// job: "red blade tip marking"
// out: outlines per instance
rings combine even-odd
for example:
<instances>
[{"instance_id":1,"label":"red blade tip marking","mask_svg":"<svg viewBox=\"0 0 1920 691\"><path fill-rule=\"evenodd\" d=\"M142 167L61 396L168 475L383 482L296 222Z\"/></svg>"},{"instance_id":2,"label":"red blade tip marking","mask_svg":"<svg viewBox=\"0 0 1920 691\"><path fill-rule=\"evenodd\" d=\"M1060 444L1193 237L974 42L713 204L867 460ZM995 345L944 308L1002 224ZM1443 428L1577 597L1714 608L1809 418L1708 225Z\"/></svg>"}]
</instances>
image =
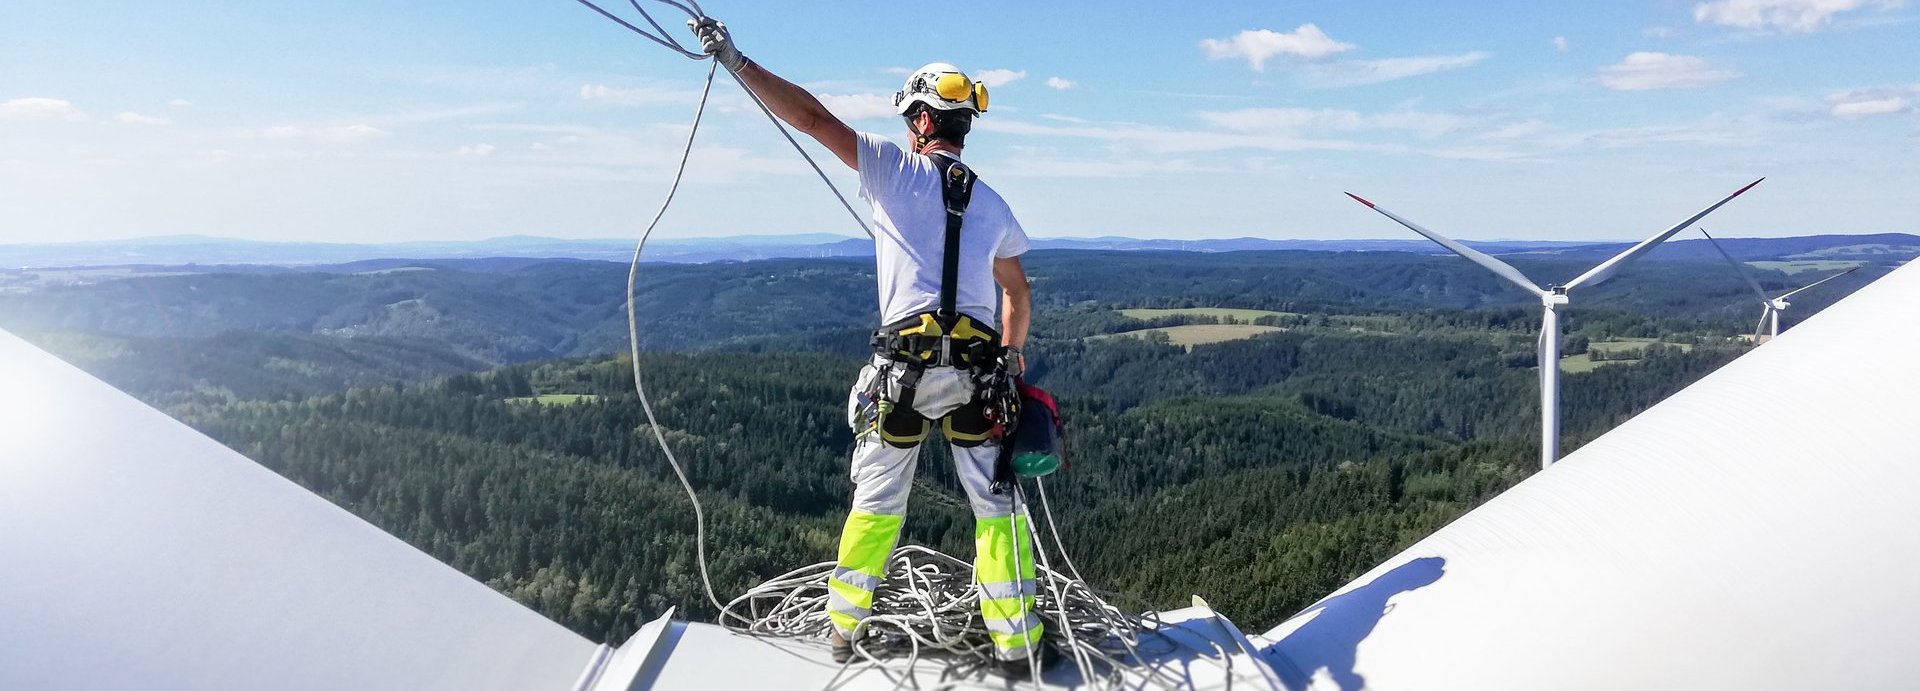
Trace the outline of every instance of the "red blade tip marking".
<instances>
[{"instance_id":1,"label":"red blade tip marking","mask_svg":"<svg viewBox=\"0 0 1920 691\"><path fill-rule=\"evenodd\" d=\"M1346 195L1370 208L1376 207L1373 203L1349 192Z\"/></svg>"},{"instance_id":2,"label":"red blade tip marking","mask_svg":"<svg viewBox=\"0 0 1920 691\"><path fill-rule=\"evenodd\" d=\"M1747 185L1732 195L1737 196L1741 194L1762 182L1765 178L1763 177Z\"/></svg>"}]
</instances>

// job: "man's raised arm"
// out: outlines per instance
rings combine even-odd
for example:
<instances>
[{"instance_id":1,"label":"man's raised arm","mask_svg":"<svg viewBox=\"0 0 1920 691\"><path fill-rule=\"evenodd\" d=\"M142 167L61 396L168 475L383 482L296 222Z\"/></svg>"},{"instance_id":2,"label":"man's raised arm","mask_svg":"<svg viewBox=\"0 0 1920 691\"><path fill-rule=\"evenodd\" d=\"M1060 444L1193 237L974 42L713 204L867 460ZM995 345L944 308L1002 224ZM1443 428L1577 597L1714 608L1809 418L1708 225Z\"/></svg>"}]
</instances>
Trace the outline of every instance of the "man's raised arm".
<instances>
[{"instance_id":1,"label":"man's raised arm","mask_svg":"<svg viewBox=\"0 0 1920 691\"><path fill-rule=\"evenodd\" d=\"M747 59L733 44L724 24L710 18L689 20L689 26L699 40L703 51L712 56L722 66L732 72L782 120L813 138L851 168L858 169L857 144L853 130L827 109L815 96Z\"/></svg>"}]
</instances>

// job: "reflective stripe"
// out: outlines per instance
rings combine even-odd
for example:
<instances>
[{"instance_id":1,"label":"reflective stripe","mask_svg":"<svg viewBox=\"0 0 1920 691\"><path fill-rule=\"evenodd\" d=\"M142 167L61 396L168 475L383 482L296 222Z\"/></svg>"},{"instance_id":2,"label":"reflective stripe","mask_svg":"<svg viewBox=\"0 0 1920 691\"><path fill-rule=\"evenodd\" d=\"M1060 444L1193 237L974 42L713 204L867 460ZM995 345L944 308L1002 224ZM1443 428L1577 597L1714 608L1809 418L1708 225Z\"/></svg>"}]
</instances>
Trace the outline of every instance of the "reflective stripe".
<instances>
[{"instance_id":1,"label":"reflective stripe","mask_svg":"<svg viewBox=\"0 0 1920 691\"><path fill-rule=\"evenodd\" d=\"M850 637L860 624L861 618L835 611L830 610L828 614L830 621L841 633L845 637Z\"/></svg>"},{"instance_id":2,"label":"reflective stripe","mask_svg":"<svg viewBox=\"0 0 1920 691\"><path fill-rule=\"evenodd\" d=\"M1029 612L1025 617L1007 618L990 618L984 619L986 627L990 632L998 634L1018 634L1040 628L1042 623L1037 614Z\"/></svg>"},{"instance_id":3,"label":"reflective stripe","mask_svg":"<svg viewBox=\"0 0 1920 691\"><path fill-rule=\"evenodd\" d=\"M981 611L1000 660L1015 660L1027 657L1029 648L1038 645L1045 629L1035 611L1035 565L1028 522L1022 516L979 517L976 521L976 571L982 595Z\"/></svg>"},{"instance_id":4,"label":"reflective stripe","mask_svg":"<svg viewBox=\"0 0 1920 691\"><path fill-rule=\"evenodd\" d=\"M1027 632L1010 634L990 633L990 637L996 649L996 656L1002 659L1023 659L1028 655L1028 650L1039 646L1043 636L1043 627L1036 626Z\"/></svg>"},{"instance_id":5,"label":"reflective stripe","mask_svg":"<svg viewBox=\"0 0 1920 691\"><path fill-rule=\"evenodd\" d=\"M836 581L829 581L828 586L831 594L855 607L862 608L871 608L874 598L874 592L865 590Z\"/></svg>"},{"instance_id":6,"label":"reflective stripe","mask_svg":"<svg viewBox=\"0 0 1920 691\"><path fill-rule=\"evenodd\" d=\"M850 512L841 537L836 570L828 583L830 594L826 607L830 619L844 634L853 630L865 618L871 615L875 589L884 579L873 574L884 573L887 560L898 538L903 520L903 516L871 513L856 510Z\"/></svg>"},{"instance_id":7,"label":"reflective stripe","mask_svg":"<svg viewBox=\"0 0 1920 691\"><path fill-rule=\"evenodd\" d=\"M982 616L989 619L1009 619L1018 617L1035 610L1035 600L1031 598L1007 598L999 599L983 600L981 607Z\"/></svg>"},{"instance_id":8,"label":"reflective stripe","mask_svg":"<svg viewBox=\"0 0 1920 691\"><path fill-rule=\"evenodd\" d=\"M876 591L883 579L845 566L837 566L833 574L833 579L845 584L870 592Z\"/></svg>"},{"instance_id":9,"label":"reflective stripe","mask_svg":"<svg viewBox=\"0 0 1920 691\"><path fill-rule=\"evenodd\" d=\"M982 598L991 600L1016 598L1024 595L1030 597L1036 595L1036 582L1032 580L1025 580L1018 582L980 583Z\"/></svg>"},{"instance_id":10,"label":"reflective stripe","mask_svg":"<svg viewBox=\"0 0 1920 691\"><path fill-rule=\"evenodd\" d=\"M871 615L871 609L857 604L844 597L839 592L832 592L829 597L828 606L830 614L839 614L848 616L856 620L863 619Z\"/></svg>"}]
</instances>

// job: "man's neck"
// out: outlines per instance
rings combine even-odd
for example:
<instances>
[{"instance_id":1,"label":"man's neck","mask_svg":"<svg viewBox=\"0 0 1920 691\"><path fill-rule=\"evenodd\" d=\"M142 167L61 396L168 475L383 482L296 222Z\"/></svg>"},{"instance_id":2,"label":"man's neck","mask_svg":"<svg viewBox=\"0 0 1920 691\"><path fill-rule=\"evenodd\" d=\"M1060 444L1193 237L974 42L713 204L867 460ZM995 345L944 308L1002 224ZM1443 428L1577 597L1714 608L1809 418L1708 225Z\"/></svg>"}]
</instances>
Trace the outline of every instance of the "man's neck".
<instances>
[{"instance_id":1,"label":"man's neck","mask_svg":"<svg viewBox=\"0 0 1920 691\"><path fill-rule=\"evenodd\" d=\"M956 159L961 158L961 147L955 146L948 142L943 140L931 140L925 145L921 147L919 153L930 156L936 153L944 154Z\"/></svg>"}]
</instances>

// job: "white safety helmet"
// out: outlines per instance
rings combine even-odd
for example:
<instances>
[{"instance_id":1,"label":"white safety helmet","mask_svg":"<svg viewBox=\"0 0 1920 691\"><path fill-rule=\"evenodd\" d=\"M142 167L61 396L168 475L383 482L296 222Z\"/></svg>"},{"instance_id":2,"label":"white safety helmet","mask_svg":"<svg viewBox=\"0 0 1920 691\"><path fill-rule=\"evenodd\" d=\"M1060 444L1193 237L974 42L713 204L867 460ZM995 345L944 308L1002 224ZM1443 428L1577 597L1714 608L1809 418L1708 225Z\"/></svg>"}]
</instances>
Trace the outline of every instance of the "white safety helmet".
<instances>
[{"instance_id":1,"label":"white safety helmet","mask_svg":"<svg viewBox=\"0 0 1920 691\"><path fill-rule=\"evenodd\" d=\"M894 95L894 104L899 114L905 116L914 104L921 103L931 108L946 111L964 110L976 114L985 113L988 105L988 93L985 85L973 80L955 66L945 63L929 63L910 74L901 90Z\"/></svg>"}]
</instances>

